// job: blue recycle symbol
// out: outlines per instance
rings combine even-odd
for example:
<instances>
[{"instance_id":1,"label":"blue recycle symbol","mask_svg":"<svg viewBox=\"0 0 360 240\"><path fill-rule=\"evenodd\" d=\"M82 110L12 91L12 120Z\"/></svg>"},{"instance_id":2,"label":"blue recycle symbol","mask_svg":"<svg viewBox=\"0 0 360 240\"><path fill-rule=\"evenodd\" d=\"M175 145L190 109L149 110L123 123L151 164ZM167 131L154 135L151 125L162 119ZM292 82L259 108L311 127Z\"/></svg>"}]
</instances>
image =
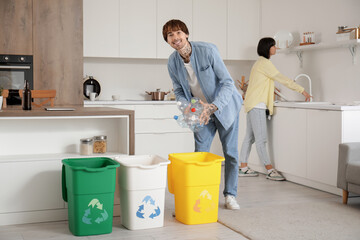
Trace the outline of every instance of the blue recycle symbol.
<instances>
[{"instance_id":1,"label":"blue recycle symbol","mask_svg":"<svg viewBox=\"0 0 360 240\"><path fill-rule=\"evenodd\" d=\"M142 203L139 207L137 213L136 211L136 216L139 218L143 218L148 217L152 219L160 215L161 211L160 212L160 207L155 205L155 201L151 196L147 195L142 201ZM146 216L145 213L149 212L150 209L151 213ZM152 210L154 211L151 211Z\"/></svg>"},{"instance_id":2,"label":"blue recycle symbol","mask_svg":"<svg viewBox=\"0 0 360 240\"><path fill-rule=\"evenodd\" d=\"M82 218L82 222L86 224L93 224L94 222L98 224L99 224L102 222L107 220L109 216L106 210L107 209L103 209L103 206L98 199L92 199L88 205L89 208L86 209ZM92 219L96 219L93 221L92 223Z\"/></svg>"}]
</instances>

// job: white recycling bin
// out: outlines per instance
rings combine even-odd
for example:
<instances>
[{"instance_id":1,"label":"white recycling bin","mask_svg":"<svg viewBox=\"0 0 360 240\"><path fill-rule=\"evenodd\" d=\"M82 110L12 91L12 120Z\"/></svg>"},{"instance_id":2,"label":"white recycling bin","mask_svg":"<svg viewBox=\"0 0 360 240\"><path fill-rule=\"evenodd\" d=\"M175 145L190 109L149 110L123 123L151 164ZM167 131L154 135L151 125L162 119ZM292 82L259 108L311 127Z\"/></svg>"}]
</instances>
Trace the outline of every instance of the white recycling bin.
<instances>
[{"instance_id":1,"label":"white recycling bin","mask_svg":"<svg viewBox=\"0 0 360 240\"><path fill-rule=\"evenodd\" d=\"M164 223L164 211L165 191L167 179L167 166L171 162L156 155L135 155L133 156L123 156L114 158L120 163L118 178L120 198L121 220L122 225L128 229L135 230L162 227Z\"/></svg>"}]
</instances>

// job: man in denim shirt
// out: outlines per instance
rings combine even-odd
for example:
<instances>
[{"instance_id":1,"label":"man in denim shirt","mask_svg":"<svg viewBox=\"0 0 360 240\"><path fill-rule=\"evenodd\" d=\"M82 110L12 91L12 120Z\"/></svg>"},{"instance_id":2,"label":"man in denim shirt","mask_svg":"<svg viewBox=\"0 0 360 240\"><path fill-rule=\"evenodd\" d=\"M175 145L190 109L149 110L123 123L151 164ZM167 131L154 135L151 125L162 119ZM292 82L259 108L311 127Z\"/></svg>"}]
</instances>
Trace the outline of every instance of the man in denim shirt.
<instances>
[{"instance_id":1,"label":"man in denim shirt","mask_svg":"<svg viewBox=\"0 0 360 240\"><path fill-rule=\"evenodd\" d=\"M201 122L205 124L204 128L198 132L194 133L196 152L209 152L209 150L217 129L219 134L222 145L225 158L225 187L223 193L225 197L225 204L227 209L239 209L240 207L235 198L237 194L238 172L238 131L239 113L242 103L242 97L235 87L234 83L223 62L215 45L210 43L198 42L188 42L189 33L186 25L181 20L169 20L163 27L163 35L164 39L170 46L176 50L170 55L168 63L168 69L173 85L177 101L185 100L189 102L193 96L200 99L204 107L204 110L200 117ZM210 118L211 114L215 117Z\"/></svg>"}]
</instances>

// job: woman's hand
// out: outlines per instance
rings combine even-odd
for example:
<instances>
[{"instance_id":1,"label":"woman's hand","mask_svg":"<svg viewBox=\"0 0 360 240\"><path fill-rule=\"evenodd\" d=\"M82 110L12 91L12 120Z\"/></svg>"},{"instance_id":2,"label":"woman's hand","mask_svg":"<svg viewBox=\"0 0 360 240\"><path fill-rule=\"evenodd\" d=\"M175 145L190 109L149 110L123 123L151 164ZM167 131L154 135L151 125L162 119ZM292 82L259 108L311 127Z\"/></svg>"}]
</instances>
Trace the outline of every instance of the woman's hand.
<instances>
[{"instance_id":1,"label":"woman's hand","mask_svg":"<svg viewBox=\"0 0 360 240\"><path fill-rule=\"evenodd\" d=\"M219 109L215 106L217 105L205 103L200 100L200 102L203 106L204 107L203 111L200 116L200 123L205 125L209 123L210 117L214 112L218 110Z\"/></svg>"},{"instance_id":2,"label":"woman's hand","mask_svg":"<svg viewBox=\"0 0 360 240\"><path fill-rule=\"evenodd\" d=\"M304 90L302 93L302 95L306 96L305 97L305 101L308 102L311 100L312 96Z\"/></svg>"}]
</instances>

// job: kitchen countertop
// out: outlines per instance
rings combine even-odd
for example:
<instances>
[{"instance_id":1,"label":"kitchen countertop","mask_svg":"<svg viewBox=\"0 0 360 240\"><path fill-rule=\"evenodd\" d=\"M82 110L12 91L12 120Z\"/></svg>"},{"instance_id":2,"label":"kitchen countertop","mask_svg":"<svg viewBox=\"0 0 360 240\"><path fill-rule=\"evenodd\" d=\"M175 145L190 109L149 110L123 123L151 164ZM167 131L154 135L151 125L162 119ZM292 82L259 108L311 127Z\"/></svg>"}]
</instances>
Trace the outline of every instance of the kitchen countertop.
<instances>
[{"instance_id":1,"label":"kitchen countertop","mask_svg":"<svg viewBox=\"0 0 360 240\"><path fill-rule=\"evenodd\" d=\"M306 109L331 110L336 111L356 111L360 110L360 102L358 101L351 103L343 103L321 102L307 102L296 101L292 102L275 102L274 105L276 107L297 108ZM155 105L169 105L176 104L176 101L157 101L135 100L123 100L119 101L105 100L98 100L94 101L84 100L84 106L97 105Z\"/></svg>"},{"instance_id":2,"label":"kitchen countertop","mask_svg":"<svg viewBox=\"0 0 360 240\"><path fill-rule=\"evenodd\" d=\"M84 100L84 106L89 105L167 105L176 104L176 101L158 101L140 100L121 100L117 101L109 100L98 100L92 101L88 100Z\"/></svg>"},{"instance_id":3,"label":"kitchen countertop","mask_svg":"<svg viewBox=\"0 0 360 240\"><path fill-rule=\"evenodd\" d=\"M0 111L0 118L46 118L48 117L53 118L62 117L77 118L81 117L102 116L107 116L107 117L123 115L127 115L132 119L134 115L134 111L131 110L119 109L108 107L99 107L89 108L77 105L78 106L65 106L67 107L76 109L73 111L47 111L42 108L34 108L30 111L26 111L22 110L21 106L10 106Z\"/></svg>"},{"instance_id":4,"label":"kitchen countertop","mask_svg":"<svg viewBox=\"0 0 360 240\"><path fill-rule=\"evenodd\" d=\"M342 103L322 102L275 102L273 106L278 107L294 108L309 109L326 110L341 111L356 111L360 110L360 102L346 103Z\"/></svg>"}]
</instances>

